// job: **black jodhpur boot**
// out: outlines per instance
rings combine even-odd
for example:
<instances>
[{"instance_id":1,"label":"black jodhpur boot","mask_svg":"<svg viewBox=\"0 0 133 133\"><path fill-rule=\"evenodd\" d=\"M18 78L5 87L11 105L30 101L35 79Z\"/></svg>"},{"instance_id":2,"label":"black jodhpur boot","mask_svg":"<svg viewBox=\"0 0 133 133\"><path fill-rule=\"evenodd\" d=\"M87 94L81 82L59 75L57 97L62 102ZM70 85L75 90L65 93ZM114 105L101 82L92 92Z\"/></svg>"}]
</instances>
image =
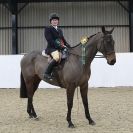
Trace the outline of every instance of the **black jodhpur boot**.
<instances>
[{"instance_id":1,"label":"black jodhpur boot","mask_svg":"<svg viewBox=\"0 0 133 133\"><path fill-rule=\"evenodd\" d=\"M44 78L47 79L52 79L52 78L51 74L53 69L56 64L56 62L53 58L52 61L51 61L46 69L45 73L44 74Z\"/></svg>"}]
</instances>

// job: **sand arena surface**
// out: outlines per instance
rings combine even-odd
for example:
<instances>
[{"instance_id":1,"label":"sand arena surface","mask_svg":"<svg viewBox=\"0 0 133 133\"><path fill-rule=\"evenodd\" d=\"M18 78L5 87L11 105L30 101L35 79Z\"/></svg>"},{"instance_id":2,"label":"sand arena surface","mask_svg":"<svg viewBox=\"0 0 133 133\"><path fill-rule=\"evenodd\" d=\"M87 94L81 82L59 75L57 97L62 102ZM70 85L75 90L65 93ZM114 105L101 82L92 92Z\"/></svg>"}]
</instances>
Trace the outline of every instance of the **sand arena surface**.
<instances>
[{"instance_id":1,"label":"sand arena surface","mask_svg":"<svg viewBox=\"0 0 133 133\"><path fill-rule=\"evenodd\" d=\"M66 101L66 93L64 89L38 89L35 94L34 99L34 106L37 114L38 114L39 119L38 121L28 118L28 115L26 111L27 103L27 99L19 99L19 89L0 89L0 133L69 133L67 132L76 133L133 133L133 88L128 87L124 88L114 88L106 89L108 88L89 89L88 95L89 97L89 102L90 112L93 119L97 124L94 126L89 125L87 119L85 118L84 111L80 94L78 95L79 99L79 105L77 98L77 90L75 93L73 110L72 111L72 120L76 128L72 129L69 129L66 119L67 110Z\"/></svg>"}]
</instances>

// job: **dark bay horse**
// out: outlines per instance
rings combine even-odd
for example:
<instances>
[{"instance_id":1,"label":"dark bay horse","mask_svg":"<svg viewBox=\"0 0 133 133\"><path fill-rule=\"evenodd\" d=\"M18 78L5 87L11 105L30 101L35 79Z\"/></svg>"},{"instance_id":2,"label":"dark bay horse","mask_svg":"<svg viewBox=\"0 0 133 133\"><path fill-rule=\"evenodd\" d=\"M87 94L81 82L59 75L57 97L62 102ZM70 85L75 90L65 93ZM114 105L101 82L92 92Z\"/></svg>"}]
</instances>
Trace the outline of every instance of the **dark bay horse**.
<instances>
[{"instance_id":1,"label":"dark bay horse","mask_svg":"<svg viewBox=\"0 0 133 133\"><path fill-rule=\"evenodd\" d=\"M21 78L20 97L23 98L28 98L28 100L27 111L30 117L37 118L36 112L35 112L33 104L33 96L38 87L39 84L41 80L43 80L53 85L59 86L66 89L67 95L67 102L68 110L67 115L68 127L74 127L74 124L72 123L71 116L71 112L73 105L73 100L75 89L75 88L79 86L82 99L85 111L85 115L88 120L90 125L95 125L95 123L92 119L89 112L88 103L88 99L87 95L88 89L88 81L90 77L91 73L90 65L98 51L102 53L106 59L108 64L110 65L114 65L116 61L116 59L114 47L114 41L112 35L113 29L109 31L105 31L105 27L102 27L102 32L98 32L98 33L90 37L86 43L85 47L86 51L85 60L85 64L82 64L81 59L81 49L82 45L81 43L74 48L69 49L69 54L68 58L62 66L61 64L54 69L55 76L54 80L47 80L43 79L43 74L48 64L48 60L47 57L42 56L41 51L34 51L24 56L21 61Z\"/></svg>"}]
</instances>

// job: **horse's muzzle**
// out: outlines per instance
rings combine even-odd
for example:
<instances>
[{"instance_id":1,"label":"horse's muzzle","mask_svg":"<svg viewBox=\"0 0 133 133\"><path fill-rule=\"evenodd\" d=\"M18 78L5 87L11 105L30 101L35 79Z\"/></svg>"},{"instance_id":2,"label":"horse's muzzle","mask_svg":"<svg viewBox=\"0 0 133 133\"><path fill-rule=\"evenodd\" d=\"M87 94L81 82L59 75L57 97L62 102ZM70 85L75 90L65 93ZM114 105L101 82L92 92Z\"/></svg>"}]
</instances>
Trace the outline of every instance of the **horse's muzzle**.
<instances>
[{"instance_id":1,"label":"horse's muzzle","mask_svg":"<svg viewBox=\"0 0 133 133\"><path fill-rule=\"evenodd\" d=\"M116 63L116 59L114 59L110 61L107 61L109 65L114 65Z\"/></svg>"},{"instance_id":2,"label":"horse's muzzle","mask_svg":"<svg viewBox=\"0 0 133 133\"><path fill-rule=\"evenodd\" d=\"M116 56L114 52L110 53L112 54L109 54L106 56L107 62L109 65L114 65L116 62Z\"/></svg>"}]
</instances>

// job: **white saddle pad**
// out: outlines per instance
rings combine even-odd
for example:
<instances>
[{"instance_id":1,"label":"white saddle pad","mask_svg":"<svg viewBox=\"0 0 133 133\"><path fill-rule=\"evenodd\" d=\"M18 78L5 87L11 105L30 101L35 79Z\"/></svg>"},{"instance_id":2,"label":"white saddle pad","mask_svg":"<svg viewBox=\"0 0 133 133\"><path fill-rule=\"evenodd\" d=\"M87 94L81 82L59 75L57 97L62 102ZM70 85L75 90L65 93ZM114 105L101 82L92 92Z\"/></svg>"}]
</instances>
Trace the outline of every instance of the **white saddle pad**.
<instances>
[{"instance_id":1,"label":"white saddle pad","mask_svg":"<svg viewBox=\"0 0 133 133\"><path fill-rule=\"evenodd\" d=\"M42 53L43 56L48 57L50 56L46 54L44 49L42 52Z\"/></svg>"}]
</instances>

